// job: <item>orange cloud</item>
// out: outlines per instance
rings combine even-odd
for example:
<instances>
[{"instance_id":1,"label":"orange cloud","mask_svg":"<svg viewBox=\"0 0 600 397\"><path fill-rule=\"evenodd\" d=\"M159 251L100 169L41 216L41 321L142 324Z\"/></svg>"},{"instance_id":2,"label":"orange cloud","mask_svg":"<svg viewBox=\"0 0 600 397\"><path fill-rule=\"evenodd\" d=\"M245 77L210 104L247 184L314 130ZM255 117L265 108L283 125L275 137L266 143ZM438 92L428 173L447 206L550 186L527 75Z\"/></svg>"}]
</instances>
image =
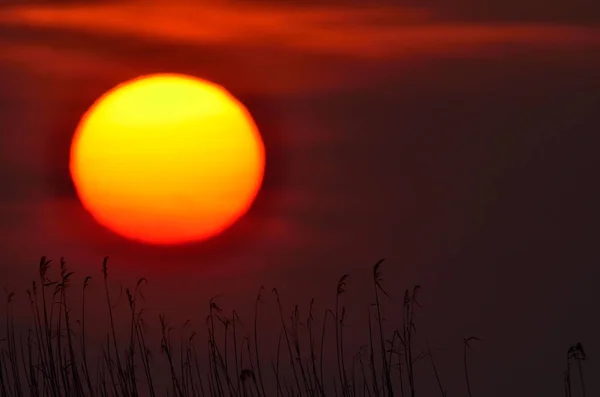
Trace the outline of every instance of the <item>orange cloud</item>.
<instances>
[{"instance_id":1,"label":"orange cloud","mask_svg":"<svg viewBox=\"0 0 600 397\"><path fill-rule=\"evenodd\" d=\"M287 48L302 51L344 55L366 58L398 57L416 53L453 53L506 44L540 44L558 47L575 43L600 45L600 29L569 26L525 24L513 25L499 25L453 24L436 21L435 14L428 9L384 6L340 7L303 7L296 5L276 6L195 4L158 1L150 2L129 1L117 4L67 6L62 7L23 6L4 10L0 22L50 28L67 29L96 34L149 39L191 44L219 43L244 46Z\"/></svg>"}]
</instances>

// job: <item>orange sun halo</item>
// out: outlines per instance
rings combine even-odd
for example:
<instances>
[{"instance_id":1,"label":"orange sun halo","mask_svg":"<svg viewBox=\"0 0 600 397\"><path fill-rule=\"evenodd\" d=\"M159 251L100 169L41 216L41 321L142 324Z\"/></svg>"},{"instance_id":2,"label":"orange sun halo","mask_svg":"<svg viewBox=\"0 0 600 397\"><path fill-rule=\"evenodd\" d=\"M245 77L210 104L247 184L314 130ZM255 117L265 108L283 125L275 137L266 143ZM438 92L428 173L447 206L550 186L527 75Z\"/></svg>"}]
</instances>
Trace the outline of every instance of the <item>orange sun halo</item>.
<instances>
[{"instance_id":1,"label":"orange sun halo","mask_svg":"<svg viewBox=\"0 0 600 397\"><path fill-rule=\"evenodd\" d=\"M74 135L70 155L70 172L80 200L97 222L123 237L149 244L168 245L202 241L221 233L248 211L262 184L265 162L265 149L256 125L245 107L223 88L210 82L187 76L174 74L158 74L138 78L115 87L96 101L83 117Z\"/></svg>"}]
</instances>

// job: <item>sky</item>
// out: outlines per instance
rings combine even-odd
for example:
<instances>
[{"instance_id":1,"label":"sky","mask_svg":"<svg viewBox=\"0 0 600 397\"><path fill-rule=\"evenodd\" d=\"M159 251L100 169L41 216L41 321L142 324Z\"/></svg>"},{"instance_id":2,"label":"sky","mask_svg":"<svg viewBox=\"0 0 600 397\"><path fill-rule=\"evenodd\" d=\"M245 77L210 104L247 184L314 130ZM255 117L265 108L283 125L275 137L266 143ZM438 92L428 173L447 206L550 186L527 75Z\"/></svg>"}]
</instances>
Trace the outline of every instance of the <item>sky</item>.
<instances>
[{"instance_id":1,"label":"sky","mask_svg":"<svg viewBox=\"0 0 600 397\"><path fill-rule=\"evenodd\" d=\"M146 305L151 316L166 311L176 323L203 311L210 296L221 295L225 306L249 308L260 286L277 287L287 304L298 303L305 312L312 296L323 306L332 304L338 277L349 272L347 302L350 321L359 328L371 299L370 266L383 257L384 283L397 303L405 288L422 285L419 339L441 349L439 360L451 394L464 392L460 356L463 336L477 335L483 339L474 349L473 389L480 395L563 395L562 376L567 346L581 340L592 358L600 353L598 310L599 255L595 244L600 217L597 161L600 48L599 6L589 1L500 1L493 6L469 0L438 0L412 6L370 2L368 6L345 3L206 2L196 6L186 2L69 3L3 2L0 6L0 231L0 286L18 293L22 302L42 254L57 261L62 256L80 279L89 274L99 279L102 259L110 255L110 274L116 283L133 284L138 277L147 277ZM264 185L251 211L225 234L207 243L184 247L158 248L127 242L97 225L79 204L68 171L69 142L82 114L100 95L122 81L143 74L167 71L192 74L221 84L244 103L256 121L267 147L267 165ZM427 391L434 380L423 363L421 386ZM349 331L351 343L362 345L363 331ZM585 364L590 375L600 369L594 359ZM588 384L588 395L600 393L600 383Z\"/></svg>"}]
</instances>

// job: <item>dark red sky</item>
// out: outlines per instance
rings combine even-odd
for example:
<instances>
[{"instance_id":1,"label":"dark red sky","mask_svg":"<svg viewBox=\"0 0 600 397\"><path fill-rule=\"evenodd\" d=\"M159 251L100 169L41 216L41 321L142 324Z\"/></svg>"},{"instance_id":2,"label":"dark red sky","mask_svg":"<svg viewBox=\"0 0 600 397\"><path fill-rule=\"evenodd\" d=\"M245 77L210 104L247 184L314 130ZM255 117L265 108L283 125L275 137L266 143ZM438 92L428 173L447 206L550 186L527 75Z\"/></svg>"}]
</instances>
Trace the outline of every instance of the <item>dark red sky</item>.
<instances>
[{"instance_id":1,"label":"dark red sky","mask_svg":"<svg viewBox=\"0 0 600 397\"><path fill-rule=\"evenodd\" d=\"M0 224L1 246L0 285L24 294L40 256L65 257L77 275L98 274L103 256L111 256L111 274L117 282L131 283L138 276L148 277L147 302L150 314L166 310L175 318L185 318L202 309L210 296L222 294L230 304L247 305L260 285L277 288L306 308L311 297L331 299L338 277L351 272L348 289L350 316L358 316L370 299L366 294L370 265L381 257L389 258L384 268L385 282L398 300L403 289L418 283L423 286L422 335L448 351L444 363L450 391L463 392L459 367L461 337L475 334L485 339L475 354L474 387L480 396L561 395L564 358L568 345L581 340L593 358L600 353L598 311L599 256L596 245L599 216L598 162L600 37L597 6L582 0L562 5L538 1L504 3L488 8L482 2L441 0L417 11L342 6L280 7L257 5L194 8L157 5L53 8L0 9ZM245 103L255 118L267 144L268 160L264 189L251 213L225 236L202 246L166 249L139 246L113 236L93 223L76 200L67 169L70 138L82 112L104 91L132 76L159 71L188 72L222 84ZM598 383L589 385L588 395L600 393ZM591 359L589 374L600 369Z\"/></svg>"},{"instance_id":2,"label":"dark red sky","mask_svg":"<svg viewBox=\"0 0 600 397\"><path fill-rule=\"evenodd\" d=\"M597 23L600 19L600 6L597 1L589 0L559 1L555 0L510 0L499 2L483 2L475 0L431 0L423 2L417 2L413 4L422 4L439 9L441 14L468 20L485 20L522 21L526 20L540 22Z\"/></svg>"}]
</instances>

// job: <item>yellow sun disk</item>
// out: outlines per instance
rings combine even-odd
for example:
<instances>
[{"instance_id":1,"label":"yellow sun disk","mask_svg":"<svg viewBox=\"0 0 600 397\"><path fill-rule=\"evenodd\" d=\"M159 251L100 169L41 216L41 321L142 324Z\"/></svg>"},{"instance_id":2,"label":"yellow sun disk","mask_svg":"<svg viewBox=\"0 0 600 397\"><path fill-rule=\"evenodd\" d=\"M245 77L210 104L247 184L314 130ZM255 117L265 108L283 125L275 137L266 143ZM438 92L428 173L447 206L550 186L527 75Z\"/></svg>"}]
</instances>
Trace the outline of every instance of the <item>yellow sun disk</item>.
<instances>
[{"instance_id":1,"label":"yellow sun disk","mask_svg":"<svg viewBox=\"0 0 600 397\"><path fill-rule=\"evenodd\" d=\"M99 223L128 238L156 244L169 244L203 240L222 232L247 211L259 190L264 172L264 146L254 122L245 108L221 87L207 82L178 75L154 75L123 84L100 98L84 117L75 135L71 151L70 170L81 201Z\"/></svg>"}]
</instances>

